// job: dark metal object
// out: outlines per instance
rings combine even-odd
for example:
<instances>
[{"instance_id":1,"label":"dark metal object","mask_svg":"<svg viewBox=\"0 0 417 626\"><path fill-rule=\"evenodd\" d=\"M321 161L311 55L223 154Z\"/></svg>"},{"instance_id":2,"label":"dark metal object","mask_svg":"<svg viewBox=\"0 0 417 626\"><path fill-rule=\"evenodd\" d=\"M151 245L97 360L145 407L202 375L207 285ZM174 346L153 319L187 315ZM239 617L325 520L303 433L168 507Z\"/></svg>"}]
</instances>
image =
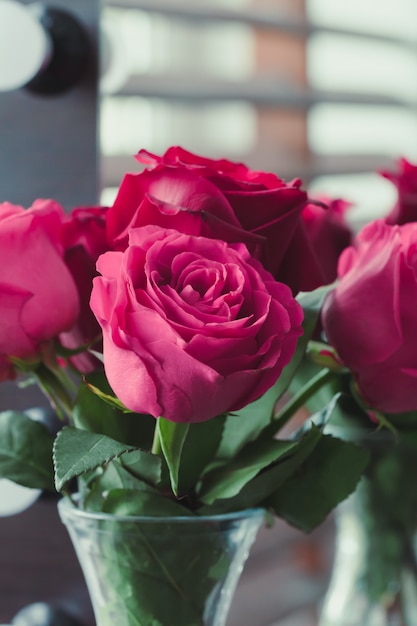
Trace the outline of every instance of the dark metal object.
<instances>
[{"instance_id":1,"label":"dark metal object","mask_svg":"<svg viewBox=\"0 0 417 626\"><path fill-rule=\"evenodd\" d=\"M53 47L52 59L47 66L24 87L32 92L45 95L56 95L68 90L81 80L87 68L90 61L94 56L92 48L90 47L86 31L78 19L66 11L41 4L38 19L50 36Z\"/></svg>"}]
</instances>

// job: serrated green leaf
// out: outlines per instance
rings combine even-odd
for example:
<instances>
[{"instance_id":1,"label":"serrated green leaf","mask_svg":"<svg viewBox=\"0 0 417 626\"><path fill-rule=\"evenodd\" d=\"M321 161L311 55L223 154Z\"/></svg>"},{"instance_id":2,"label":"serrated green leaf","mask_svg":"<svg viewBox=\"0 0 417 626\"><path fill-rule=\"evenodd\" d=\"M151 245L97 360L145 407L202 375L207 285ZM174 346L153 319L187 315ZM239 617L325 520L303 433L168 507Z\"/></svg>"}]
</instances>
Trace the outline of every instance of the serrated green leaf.
<instances>
[{"instance_id":1,"label":"serrated green leaf","mask_svg":"<svg viewBox=\"0 0 417 626\"><path fill-rule=\"evenodd\" d=\"M78 478L78 485L83 509L95 512L102 511L103 504L107 493L112 490L119 489L140 491L153 490L151 486L133 475L126 469L122 465L119 458L107 463L101 473L97 472L92 474L82 475Z\"/></svg>"},{"instance_id":2,"label":"serrated green leaf","mask_svg":"<svg viewBox=\"0 0 417 626\"><path fill-rule=\"evenodd\" d=\"M323 435L313 452L286 484L267 499L266 505L274 510L277 515L283 518L289 523L307 533L323 522L333 508L353 492L369 461L369 455L365 450L350 442L340 440L329 435Z\"/></svg>"},{"instance_id":3,"label":"serrated green leaf","mask_svg":"<svg viewBox=\"0 0 417 626\"><path fill-rule=\"evenodd\" d=\"M223 436L218 454L220 458L231 458L236 455L243 446L257 437L264 427L270 423L277 400L280 396L282 388L282 382L280 378L277 383L264 394L261 398L254 402L249 404L242 409L227 416L224 428Z\"/></svg>"},{"instance_id":4,"label":"serrated green leaf","mask_svg":"<svg viewBox=\"0 0 417 626\"><path fill-rule=\"evenodd\" d=\"M134 450L133 447L116 441L106 436L71 427L64 427L58 434L54 443L53 455L54 461L56 490L61 491L69 481L86 472L91 471L130 450Z\"/></svg>"},{"instance_id":5,"label":"serrated green leaf","mask_svg":"<svg viewBox=\"0 0 417 626\"><path fill-rule=\"evenodd\" d=\"M157 491L143 490L142 491L127 489L115 489L108 492L103 503L103 512L119 515L128 516L154 516L158 517L177 516L192 517L193 513L188 509L182 506L177 502L166 497Z\"/></svg>"},{"instance_id":6,"label":"serrated green leaf","mask_svg":"<svg viewBox=\"0 0 417 626\"><path fill-rule=\"evenodd\" d=\"M134 450L122 454L120 457L120 462L127 471L135 477L155 487L161 481L162 465L162 461L160 457L149 452L140 450Z\"/></svg>"},{"instance_id":7,"label":"serrated green leaf","mask_svg":"<svg viewBox=\"0 0 417 626\"><path fill-rule=\"evenodd\" d=\"M240 492L232 498L216 500L212 505L206 505L199 509L199 514L214 514L223 513L260 506L264 506L264 501L294 474L305 460L312 452L322 436L321 431L317 428L313 424L309 432L304 435L297 443L289 454L263 471L258 474L242 488Z\"/></svg>"},{"instance_id":8,"label":"serrated green leaf","mask_svg":"<svg viewBox=\"0 0 417 626\"><path fill-rule=\"evenodd\" d=\"M272 440L248 444L242 452L222 467L216 468L204 478L199 494L200 500L206 504L212 504L215 500L222 499L231 498L237 495L247 483L251 481L259 472L272 463L276 462L282 457L287 454L297 446L297 442Z\"/></svg>"},{"instance_id":9,"label":"serrated green leaf","mask_svg":"<svg viewBox=\"0 0 417 626\"><path fill-rule=\"evenodd\" d=\"M306 400L305 405L311 413L319 412L331 399L338 391L347 391L350 378L350 374L347 374L342 371L329 373L329 377L325 384L316 389L312 395ZM306 355L291 382L289 389L289 393L293 395L297 394L301 388L305 387L317 376L324 371L323 368L313 361Z\"/></svg>"},{"instance_id":10,"label":"serrated green leaf","mask_svg":"<svg viewBox=\"0 0 417 626\"><path fill-rule=\"evenodd\" d=\"M189 430L190 424L173 422L160 417L157 425L161 447L169 470L172 489L175 495L178 495L179 479L179 470L183 446Z\"/></svg>"},{"instance_id":11,"label":"serrated green leaf","mask_svg":"<svg viewBox=\"0 0 417 626\"><path fill-rule=\"evenodd\" d=\"M6 478L26 487L54 491L53 469L52 458L53 437L44 425L33 420L22 413L11 411L0 412L0 477Z\"/></svg>"}]
</instances>

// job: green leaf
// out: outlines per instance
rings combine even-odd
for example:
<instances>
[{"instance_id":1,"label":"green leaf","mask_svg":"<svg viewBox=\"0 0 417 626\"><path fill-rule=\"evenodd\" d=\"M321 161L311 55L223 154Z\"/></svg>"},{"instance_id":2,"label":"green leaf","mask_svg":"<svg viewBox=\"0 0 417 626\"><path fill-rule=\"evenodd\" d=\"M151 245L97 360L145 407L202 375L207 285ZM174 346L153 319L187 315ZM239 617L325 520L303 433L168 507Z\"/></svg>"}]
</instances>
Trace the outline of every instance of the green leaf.
<instances>
[{"instance_id":1,"label":"green leaf","mask_svg":"<svg viewBox=\"0 0 417 626\"><path fill-rule=\"evenodd\" d=\"M350 377L349 373L326 370L329 372L328 380L322 385L315 389L313 394L309 396L305 403L306 408L312 413L319 411L326 405L337 392L342 391L348 391ZM316 376L320 376L320 372L324 372L323 368L311 360L307 354L303 360L292 381L289 388L289 393L292 395L299 393L300 389L309 385Z\"/></svg>"},{"instance_id":2,"label":"green leaf","mask_svg":"<svg viewBox=\"0 0 417 626\"><path fill-rule=\"evenodd\" d=\"M312 452L322 436L321 431L317 428L313 424L309 432L304 435L292 449L290 453L277 462L272 464L266 469L259 473L251 480L246 484L236 496L226 499L220 499L214 502L214 504L204 506L199 509L199 514L214 514L223 513L260 506L264 506L264 501L272 494L295 473L304 461Z\"/></svg>"},{"instance_id":3,"label":"green leaf","mask_svg":"<svg viewBox=\"0 0 417 626\"><path fill-rule=\"evenodd\" d=\"M212 461L215 456L220 444L222 438L226 417L225 415L221 415L205 422L190 424L186 437L183 444L178 471L178 490L180 494L184 494L194 489L196 484L199 480L207 467Z\"/></svg>"},{"instance_id":4,"label":"green leaf","mask_svg":"<svg viewBox=\"0 0 417 626\"><path fill-rule=\"evenodd\" d=\"M154 489L151 486L133 475L120 463L120 458L111 461L98 471L82 475L78 479L78 488L81 498L82 508L93 512L102 511L104 500L109 491L118 489L125 490L145 491Z\"/></svg>"},{"instance_id":5,"label":"green leaf","mask_svg":"<svg viewBox=\"0 0 417 626\"><path fill-rule=\"evenodd\" d=\"M162 461L160 457L149 452L140 450L134 450L122 454L120 457L120 462L127 471L135 477L151 485L155 486L161 481L162 467Z\"/></svg>"},{"instance_id":6,"label":"green leaf","mask_svg":"<svg viewBox=\"0 0 417 626\"><path fill-rule=\"evenodd\" d=\"M281 442L271 439L273 432L269 433L269 440L260 436L257 441L249 444L241 451L237 458L242 458L242 475L248 459L244 455L258 454L261 460L262 446L265 446L263 459L265 469L258 468L258 473L250 480L246 482L238 493L233 496L225 490L224 495L220 494L221 481L219 486L213 485L212 490L217 489L216 494L218 499L214 500L210 492L201 499L208 506L201 509L201 513L206 512L221 513L256 506L265 506L264 501L293 475L313 451L323 435L322 430L330 420L339 403L339 396L335 396L329 404L321 411L315 415L298 431L293 435L293 439L289 442ZM273 453L273 441L292 445L282 456L276 456L276 462L272 461L273 456L268 457L268 452ZM228 485L226 481L232 479L227 474L227 468L225 468L225 482L223 486L230 489L233 485ZM237 482L243 476L236 475ZM228 467L234 466L229 463ZM270 462L269 467L265 467Z\"/></svg>"},{"instance_id":7,"label":"green leaf","mask_svg":"<svg viewBox=\"0 0 417 626\"><path fill-rule=\"evenodd\" d=\"M0 412L0 477L6 478L26 487L54 491L53 469L52 458L53 436L44 425L33 420L22 413L11 411Z\"/></svg>"},{"instance_id":8,"label":"green leaf","mask_svg":"<svg viewBox=\"0 0 417 626\"><path fill-rule=\"evenodd\" d=\"M272 463L277 461L297 446L296 442L272 440L247 445L243 451L232 460L227 462L224 466L215 469L204 478L199 494L200 500L206 504L212 504L215 500L220 499L231 498L237 495L247 483L251 481L259 472Z\"/></svg>"},{"instance_id":9,"label":"green leaf","mask_svg":"<svg viewBox=\"0 0 417 626\"><path fill-rule=\"evenodd\" d=\"M217 455L221 458L231 458L236 455L243 446L257 437L264 427L268 425L271 421L277 400L281 393L282 387L281 377L275 385L266 392L261 398L254 402L249 404L242 409L227 416L224 428L223 438Z\"/></svg>"},{"instance_id":10,"label":"green leaf","mask_svg":"<svg viewBox=\"0 0 417 626\"><path fill-rule=\"evenodd\" d=\"M118 457L129 450L134 450L134 448L116 441L106 436L71 427L64 427L58 434L55 440L53 452L55 471L55 482L57 491L61 491L70 480L107 463L113 459Z\"/></svg>"},{"instance_id":11,"label":"green leaf","mask_svg":"<svg viewBox=\"0 0 417 626\"><path fill-rule=\"evenodd\" d=\"M369 461L369 454L362 448L350 442L340 440L329 435L323 435L313 452L294 475L265 502L266 506L271 507L278 516L282 517L289 523L299 528L305 532L309 532L324 521L333 508L353 492Z\"/></svg>"},{"instance_id":12,"label":"green leaf","mask_svg":"<svg viewBox=\"0 0 417 626\"><path fill-rule=\"evenodd\" d=\"M182 450L189 430L190 424L186 423L180 423L169 421L162 417L159 417L157 426L159 433L160 442L164 456L166 460L169 470L172 489L176 496L179 492L179 472Z\"/></svg>"},{"instance_id":13,"label":"green leaf","mask_svg":"<svg viewBox=\"0 0 417 626\"><path fill-rule=\"evenodd\" d=\"M108 492L104 501L103 508L103 512L119 515L128 516L155 516L159 517L178 516L192 517L193 513L188 509L182 506L174 500L170 499L156 491L145 490L139 491L135 489L115 489Z\"/></svg>"},{"instance_id":14,"label":"green leaf","mask_svg":"<svg viewBox=\"0 0 417 626\"><path fill-rule=\"evenodd\" d=\"M93 392L91 387L98 388L105 394L111 394L111 389L103 372L96 372L88 375L88 384L80 385L74 406L73 413L74 425L78 428L105 435L116 440L139 448L150 449L152 443L156 420L150 415L134 413L126 413L105 401L102 397Z\"/></svg>"},{"instance_id":15,"label":"green leaf","mask_svg":"<svg viewBox=\"0 0 417 626\"><path fill-rule=\"evenodd\" d=\"M296 299L302 307L304 312L304 328L308 335L311 336L316 327L323 304L326 297L335 287L335 283L322 286L312 291L304 292L299 292L296 297Z\"/></svg>"},{"instance_id":16,"label":"green leaf","mask_svg":"<svg viewBox=\"0 0 417 626\"><path fill-rule=\"evenodd\" d=\"M264 429L259 438L268 440L278 432L296 415L297 411L304 407L309 398L332 378L333 374L327 369L322 370L295 393L276 415L269 426ZM338 395L334 395L327 407L325 403L324 411L326 415L328 411L333 412L335 402L337 402ZM323 416L322 419L328 419Z\"/></svg>"}]
</instances>

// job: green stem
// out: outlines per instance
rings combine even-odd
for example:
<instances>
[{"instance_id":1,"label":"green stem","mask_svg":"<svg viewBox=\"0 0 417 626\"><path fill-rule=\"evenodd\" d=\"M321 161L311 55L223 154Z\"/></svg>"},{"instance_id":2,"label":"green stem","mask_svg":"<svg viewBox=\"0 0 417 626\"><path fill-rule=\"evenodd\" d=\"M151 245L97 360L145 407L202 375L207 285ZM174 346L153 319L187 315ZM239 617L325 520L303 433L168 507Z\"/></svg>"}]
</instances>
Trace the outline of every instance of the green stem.
<instances>
[{"instance_id":1,"label":"green stem","mask_svg":"<svg viewBox=\"0 0 417 626\"><path fill-rule=\"evenodd\" d=\"M47 397L57 412L58 416L62 419L66 416L71 422L72 418L72 399L66 388L53 372L44 365L41 365L34 374L42 391Z\"/></svg>"},{"instance_id":2,"label":"green stem","mask_svg":"<svg viewBox=\"0 0 417 626\"><path fill-rule=\"evenodd\" d=\"M64 368L58 363L57 356L56 345L52 342L47 343L41 351L42 360L47 369L51 371L52 373L65 389L71 391L72 393L76 393L77 387Z\"/></svg>"}]
</instances>

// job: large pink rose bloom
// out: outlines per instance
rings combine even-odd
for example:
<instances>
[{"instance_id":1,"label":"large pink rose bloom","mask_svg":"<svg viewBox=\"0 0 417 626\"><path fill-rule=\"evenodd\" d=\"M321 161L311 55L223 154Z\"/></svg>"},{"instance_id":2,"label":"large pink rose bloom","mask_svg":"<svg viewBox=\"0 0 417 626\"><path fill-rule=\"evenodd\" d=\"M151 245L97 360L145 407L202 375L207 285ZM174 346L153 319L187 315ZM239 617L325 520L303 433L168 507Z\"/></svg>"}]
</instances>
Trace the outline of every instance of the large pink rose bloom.
<instances>
[{"instance_id":1,"label":"large pink rose bloom","mask_svg":"<svg viewBox=\"0 0 417 626\"><path fill-rule=\"evenodd\" d=\"M125 175L113 207L108 211L107 222L109 240L115 248L122 250L127 246L129 230L133 227L155 224L165 228L173 228L186 234L206 236L232 243L241 242L246 244L252 255L259 259L275 278L289 285L295 293L301 290L307 291L323 284L323 276L318 261L306 234L301 212L308 200L306 192L300 188L301 180L286 183L274 174L254 171L241 164L225 160L214 160L198 156L178 147L171 147L161 158L142 150L135 158L148 166L142 173Z\"/></svg>"},{"instance_id":2,"label":"large pink rose bloom","mask_svg":"<svg viewBox=\"0 0 417 626\"><path fill-rule=\"evenodd\" d=\"M382 220L377 220L364 228L358 236L356 247L350 247L342 253L338 268L340 281L325 301L322 314L323 325L329 343L334 346L343 363L352 370L363 398L370 407L390 414L417 410L417 335L416 331L417 309L417 223L411 223L400 226L389 226Z\"/></svg>"},{"instance_id":3,"label":"large pink rose bloom","mask_svg":"<svg viewBox=\"0 0 417 626\"><path fill-rule=\"evenodd\" d=\"M89 305L93 278L97 275L96 264L98 257L109 249L107 242L105 221L106 207L93 207L91 208L77 208L70 214L63 225L62 238L64 249L64 259L73 277L78 291L80 302L80 313L76 323L70 330L60 335L60 341L66 348L76 349L85 344L94 344L101 335L101 329ZM88 352L83 352L71 358L72 364L82 372L88 372L97 367L98 363Z\"/></svg>"},{"instance_id":4,"label":"large pink rose bloom","mask_svg":"<svg viewBox=\"0 0 417 626\"><path fill-rule=\"evenodd\" d=\"M260 263L252 258L243 244L230 244L212 239L187 235L171 230L149 226L131 230L129 245L125 252L108 252L98 259L98 268L102 276L94 279L91 306L103 330L104 365L109 382L117 396L131 410L179 422L201 422L227 411L236 410L260 397L277 379L294 352L298 337L301 333L302 310L286 285L276 282Z\"/></svg>"},{"instance_id":5,"label":"large pink rose bloom","mask_svg":"<svg viewBox=\"0 0 417 626\"><path fill-rule=\"evenodd\" d=\"M397 187L397 202L386 218L387 224L397 224L399 225L410 222L417 221L417 165L412 164L404 158L398 160L396 171L382 171L381 175L391 181Z\"/></svg>"},{"instance_id":6,"label":"large pink rose bloom","mask_svg":"<svg viewBox=\"0 0 417 626\"><path fill-rule=\"evenodd\" d=\"M54 337L74 324L79 312L79 303L77 290L71 275L63 260L63 250L60 240L62 223L65 217L63 209L52 200L38 200L28 209L8 203L0 203L0 380L9 377L12 373L8 357L31 358L36 356L42 343Z\"/></svg>"}]
</instances>

